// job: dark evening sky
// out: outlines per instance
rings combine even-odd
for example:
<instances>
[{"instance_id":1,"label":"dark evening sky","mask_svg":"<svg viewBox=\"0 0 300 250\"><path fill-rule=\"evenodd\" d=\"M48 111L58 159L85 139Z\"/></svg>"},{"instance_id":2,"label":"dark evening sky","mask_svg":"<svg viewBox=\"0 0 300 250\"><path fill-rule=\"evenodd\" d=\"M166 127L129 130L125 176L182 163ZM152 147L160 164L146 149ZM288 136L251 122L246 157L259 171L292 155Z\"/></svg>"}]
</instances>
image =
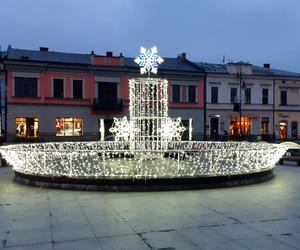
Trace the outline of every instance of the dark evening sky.
<instances>
[{"instance_id":1,"label":"dark evening sky","mask_svg":"<svg viewBox=\"0 0 300 250\"><path fill-rule=\"evenodd\" d=\"M156 45L162 57L175 57L182 52L187 52L187 56L190 60L208 62L221 63L224 55L227 60L236 61L242 60L258 65L269 62L273 68L283 69L291 71L300 72L300 0L186 0L182 1L172 0L1 0L0 5L1 10L0 15L1 21L0 44L4 51L10 43L15 48L36 49L40 46L47 46L49 50L82 53L89 53L92 49L98 54L103 54L107 51L112 51L117 55L121 52L126 56L137 56L140 46L149 47Z\"/></svg>"}]
</instances>

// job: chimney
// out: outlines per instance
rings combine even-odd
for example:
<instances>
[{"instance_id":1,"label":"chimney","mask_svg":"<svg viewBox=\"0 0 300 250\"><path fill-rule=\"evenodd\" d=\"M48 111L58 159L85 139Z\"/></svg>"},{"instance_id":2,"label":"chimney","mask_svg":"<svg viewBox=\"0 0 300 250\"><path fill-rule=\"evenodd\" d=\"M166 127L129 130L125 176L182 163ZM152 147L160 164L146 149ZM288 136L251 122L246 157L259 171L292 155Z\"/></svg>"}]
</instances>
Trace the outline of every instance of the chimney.
<instances>
[{"instance_id":1,"label":"chimney","mask_svg":"<svg viewBox=\"0 0 300 250\"><path fill-rule=\"evenodd\" d=\"M270 69L270 64L268 63L266 63L262 66L266 69Z\"/></svg>"},{"instance_id":2,"label":"chimney","mask_svg":"<svg viewBox=\"0 0 300 250\"><path fill-rule=\"evenodd\" d=\"M93 49L90 54L90 62L93 66L95 63L95 53Z\"/></svg>"},{"instance_id":3,"label":"chimney","mask_svg":"<svg viewBox=\"0 0 300 250\"><path fill-rule=\"evenodd\" d=\"M48 47L40 47L39 49L41 50L39 51L48 52Z\"/></svg>"},{"instance_id":4,"label":"chimney","mask_svg":"<svg viewBox=\"0 0 300 250\"><path fill-rule=\"evenodd\" d=\"M186 53L184 51L182 54L181 52L180 58L182 61L186 61Z\"/></svg>"},{"instance_id":5,"label":"chimney","mask_svg":"<svg viewBox=\"0 0 300 250\"><path fill-rule=\"evenodd\" d=\"M113 52L107 51L106 54L107 57L112 57L113 56Z\"/></svg>"}]
</instances>

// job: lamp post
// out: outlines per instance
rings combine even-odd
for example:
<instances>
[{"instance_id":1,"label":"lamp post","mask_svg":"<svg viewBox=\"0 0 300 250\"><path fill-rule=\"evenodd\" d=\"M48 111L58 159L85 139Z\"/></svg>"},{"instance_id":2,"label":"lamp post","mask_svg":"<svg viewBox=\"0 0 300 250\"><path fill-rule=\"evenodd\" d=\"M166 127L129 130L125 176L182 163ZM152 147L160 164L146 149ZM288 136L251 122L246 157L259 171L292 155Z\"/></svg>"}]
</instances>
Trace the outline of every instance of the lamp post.
<instances>
[{"instance_id":1,"label":"lamp post","mask_svg":"<svg viewBox=\"0 0 300 250\"><path fill-rule=\"evenodd\" d=\"M242 117L242 90L245 91L246 89L245 80L245 76L242 72L242 65L240 62L239 67L239 69L237 75L238 80L239 78L239 83L240 89L239 87L240 93L240 97L239 114L239 115L240 120L239 118L240 125L239 123L240 130L240 134L239 135L241 139L242 133L242 119L241 121Z\"/></svg>"}]
</instances>

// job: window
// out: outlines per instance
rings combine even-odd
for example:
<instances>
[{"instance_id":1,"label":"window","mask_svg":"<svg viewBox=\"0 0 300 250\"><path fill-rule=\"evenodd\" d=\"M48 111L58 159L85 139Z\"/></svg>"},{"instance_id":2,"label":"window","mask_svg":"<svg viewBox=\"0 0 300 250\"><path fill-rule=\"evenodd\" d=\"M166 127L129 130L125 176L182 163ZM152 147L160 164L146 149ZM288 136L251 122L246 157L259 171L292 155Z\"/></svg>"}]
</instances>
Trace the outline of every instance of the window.
<instances>
[{"instance_id":1,"label":"window","mask_svg":"<svg viewBox=\"0 0 300 250\"><path fill-rule=\"evenodd\" d=\"M232 104L237 103L237 88L231 88L231 102Z\"/></svg>"},{"instance_id":2,"label":"window","mask_svg":"<svg viewBox=\"0 0 300 250\"><path fill-rule=\"evenodd\" d=\"M39 123L39 119L37 118L28 117L24 118L18 117L15 122L16 128L16 135L17 137L30 138L36 138L38 137Z\"/></svg>"},{"instance_id":3,"label":"window","mask_svg":"<svg viewBox=\"0 0 300 250\"><path fill-rule=\"evenodd\" d=\"M280 94L281 94L280 98L281 102L281 105L287 105L287 91L281 91Z\"/></svg>"},{"instance_id":4,"label":"window","mask_svg":"<svg viewBox=\"0 0 300 250\"><path fill-rule=\"evenodd\" d=\"M268 104L268 89L262 89L262 104Z\"/></svg>"},{"instance_id":5,"label":"window","mask_svg":"<svg viewBox=\"0 0 300 250\"><path fill-rule=\"evenodd\" d=\"M180 85L172 85L172 101L175 102L180 102Z\"/></svg>"},{"instance_id":6,"label":"window","mask_svg":"<svg viewBox=\"0 0 300 250\"><path fill-rule=\"evenodd\" d=\"M189 86L188 89L188 102L192 103L196 103L197 102L196 97L196 86Z\"/></svg>"},{"instance_id":7,"label":"window","mask_svg":"<svg viewBox=\"0 0 300 250\"><path fill-rule=\"evenodd\" d=\"M100 101L109 102L114 102L117 100L118 94L118 83L108 82L98 82L98 97Z\"/></svg>"},{"instance_id":8,"label":"window","mask_svg":"<svg viewBox=\"0 0 300 250\"><path fill-rule=\"evenodd\" d=\"M188 86L181 86L181 92L180 101L183 102L188 102Z\"/></svg>"},{"instance_id":9,"label":"window","mask_svg":"<svg viewBox=\"0 0 300 250\"><path fill-rule=\"evenodd\" d=\"M80 136L82 135L83 127L83 122L81 118L56 118L56 136Z\"/></svg>"},{"instance_id":10,"label":"window","mask_svg":"<svg viewBox=\"0 0 300 250\"><path fill-rule=\"evenodd\" d=\"M73 80L73 98L76 99L83 99L83 81L81 80Z\"/></svg>"},{"instance_id":11,"label":"window","mask_svg":"<svg viewBox=\"0 0 300 250\"><path fill-rule=\"evenodd\" d=\"M175 102L195 103L197 102L196 97L196 90L197 90L196 86L192 85L172 85L172 101Z\"/></svg>"},{"instance_id":12,"label":"window","mask_svg":"<svg viewBox=\"0 0 300 250\"><path fill-rule=\"evenodd\" d=\"M298 137L298 122L296 121L292 121L291 126L291 131L292 139L297 139Z\"/></svg>"},{"instance_id":13,"label":"window","mask_svg":"<svg viewBox=\"0 0 300 250\"><path fill-rule=\"evenodd\" d=\"M269 117L261 117L261 134L264 135L269 135Z\"/></svg>"},{"instance_id":14,"label":"window","mask_svg":"<svg viewBox=\"0 0 300 250\"><path fill-rule=\"evenodd\" d=\"M211 103L218 103L218 87L211 87Z\"/></svg>"},{"instance_id":15,"label":"window","mask_svg":"<svg viewBox=\"0 0 300 250\"><path fill-rule=\"evenodd\" d=\"M37 97L38 95L38 80L37 78L25 77L15 77L14 80L15 80L14 83L15 97Z\"/></svg>"},{"instance_id":16,"label":"window","mask_svg":"<svg viewBox=\"0 0 300 250\"><path fill-rule=\"evenodd\" d=\"M245 93L245 104L251 104L251 88L246 88Z\"/></svg>"},{"instance_id":17,"label":"window","mask_svg":"<svg viewBox=\"0 0 300 250\"><path fill-rule=\"evenodd\" d=\"M53 97L56 98L64 98L64 80L62 79L53 79Z\"/></svg>"}]
</instances>

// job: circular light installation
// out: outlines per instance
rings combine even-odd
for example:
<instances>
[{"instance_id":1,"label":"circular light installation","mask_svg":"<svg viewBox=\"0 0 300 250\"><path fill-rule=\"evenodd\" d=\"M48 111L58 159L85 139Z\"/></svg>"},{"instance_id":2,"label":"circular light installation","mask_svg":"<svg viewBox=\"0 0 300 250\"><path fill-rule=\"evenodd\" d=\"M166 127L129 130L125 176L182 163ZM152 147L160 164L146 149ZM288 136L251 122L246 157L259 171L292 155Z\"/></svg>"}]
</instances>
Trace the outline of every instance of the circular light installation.
<instances>
[{"instance_id":1,"label":"circular light installation","mask_svg":"<svg viewBox=\"0 0 300 250\"><path fill-rule=\"evenodd\" d=\"M59 177L115 180L124 179L170 179L210 177L240 175L262 172L273 169L276 163L286 151L286 146L265 143L231 142L180 141L182 134L185 130L180 117L173 119L168 116L168 82L164 79L146 77L129 80L129 118L115 118L111 131L115 136L116 141L108 142L103 141L95 142L59 142L11 145L0 147L0 152L16 172L29 175L48 177ZM141 73L157 73L157 66L164 61L157 54L157 50L154 46L151 50L141 49L141 55L134 60L141 66Z\"/></svg>"},{"instance_id":2,"label":"circular light installation","mask_svg":"<svg viewBox=\"0 0 300 250\"><path fill-rule=\"evenodd\" d=\"M25 144L10 145L1 147L0 152L15 171L26 174L53 177L64 177L112 179L133 179L196 177L226 176L233 175L239 175L259 172L272 169L287 149L279 144L240 142L210 142L192 141L170 142L167 144L168 150L137 150L131 151L129 142L103 142L68 142ZM152 147L151 143L147 146Z\"/></svg>"}]
</instances>

